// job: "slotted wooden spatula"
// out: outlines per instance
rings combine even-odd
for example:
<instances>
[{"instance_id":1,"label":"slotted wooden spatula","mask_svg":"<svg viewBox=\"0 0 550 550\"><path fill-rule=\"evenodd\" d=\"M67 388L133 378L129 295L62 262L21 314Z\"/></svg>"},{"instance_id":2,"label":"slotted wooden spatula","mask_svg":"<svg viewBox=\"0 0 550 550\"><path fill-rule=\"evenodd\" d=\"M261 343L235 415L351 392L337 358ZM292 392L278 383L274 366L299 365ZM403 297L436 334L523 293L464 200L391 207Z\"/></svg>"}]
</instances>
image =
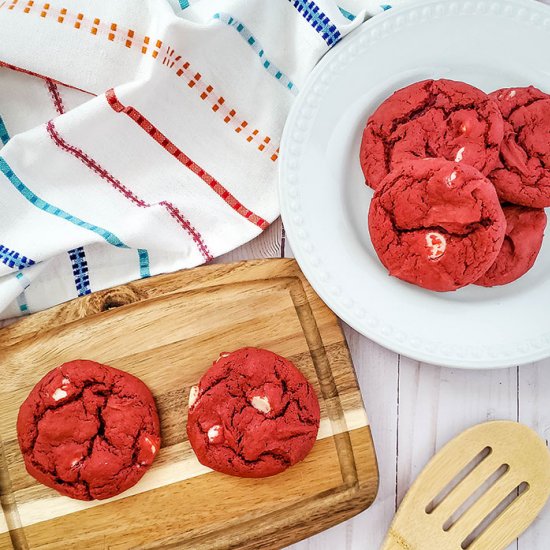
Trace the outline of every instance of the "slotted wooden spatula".
<instances>
[{"instance_id":1,"label":"slotted wooden spatula","mask_svg":"<svg viewBox=\"0 0 550 550\"><path fill-rule=\"evenodd\" d=\"M497 421L475 426L467 430L446 445L426 466L407 493L393 521L381 550L502 550L529 526L543 507L550 493L550 453L541 439L533 430L515 422Z\"/></svg>"}]
</instances>

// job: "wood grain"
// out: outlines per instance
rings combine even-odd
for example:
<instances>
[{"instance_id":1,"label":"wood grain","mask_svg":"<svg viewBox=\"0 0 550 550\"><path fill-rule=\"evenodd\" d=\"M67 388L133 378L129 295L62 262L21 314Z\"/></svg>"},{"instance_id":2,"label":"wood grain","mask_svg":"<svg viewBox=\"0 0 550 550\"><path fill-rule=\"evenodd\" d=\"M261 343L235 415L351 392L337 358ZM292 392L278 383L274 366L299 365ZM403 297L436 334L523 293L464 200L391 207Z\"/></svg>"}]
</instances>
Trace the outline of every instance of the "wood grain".
<instances>
[{"instance_id":1,"label":"wood grain","mask_svg":"<svg viewBox=\"0 0 550 550\"><path fill-rule=\"evenodd\" d=\"M370 430L345 340L336 318L317 297L293 260L273 260L224 265L214 265L146 280L101 292L31 316L0 331L2 366L0 373L0 432L6 464L1 490L9 527L17 548L57 548L61 539L64 547L109 548L274 548L296 541L362 511L375 499L378 477ZM161 416L163 446L151 471L132 490L107 501L85 503L65 498L35 482L24 469L16 439L15 422L19 405L40 376L64 361L79 357L100 361L137 375L153 390ZM263 480L241 480L209 471L197 462L185 435L187 392L219 353L246 345L265 347L290 358L313 384L320 398L322 418L318 441L308 459L279 476ZM0 547L6 547L6 528L0 530Z\"/></svg>"},{"instance_id":2,"label":"wood grain","mask_svg":"<svg viewBox=\"0 0 550 550\"><path fill-rule=\"evenodd\" d=\"M523 425L508 421L492 421L469 428L443 447L428 463L405 496L391 525L382 550L459 550L466 548L473 550L502 550L530 525L545 504L550 494L550 454L543 440L532 430ZM508 503L498 514L490 515L504 500ZM478 529L483 520L492 517L483 529ZM523 483L528 488L523 492L516 492ZM509 495L516 497L507 501Z\"/></svg>"}]
</instances>

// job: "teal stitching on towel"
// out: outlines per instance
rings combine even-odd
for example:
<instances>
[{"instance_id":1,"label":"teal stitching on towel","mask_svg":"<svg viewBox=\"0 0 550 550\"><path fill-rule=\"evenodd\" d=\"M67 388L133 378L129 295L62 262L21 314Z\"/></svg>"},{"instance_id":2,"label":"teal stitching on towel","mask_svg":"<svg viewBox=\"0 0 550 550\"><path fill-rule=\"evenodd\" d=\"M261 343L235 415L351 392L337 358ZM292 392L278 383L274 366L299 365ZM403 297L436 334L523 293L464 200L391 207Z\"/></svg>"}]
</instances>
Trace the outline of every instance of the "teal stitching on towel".
<instances>
[{"instance_id":1,"label":"teal stitching on towel","mask_svg":"<svg viewBox=\"0 0 550 550\"><path fill-rule=\"evenodd\" d=\"M95 233L101 237L111 245L121 248L129 248L115 235L109 231L90 223L84 221L45 201L32 192L18 177L13 171L4 158L0 157L0 170L6 177L17 191L27 200L36 207L43 211L65 220L77 226Z\"/></svg>"}]
</instances>

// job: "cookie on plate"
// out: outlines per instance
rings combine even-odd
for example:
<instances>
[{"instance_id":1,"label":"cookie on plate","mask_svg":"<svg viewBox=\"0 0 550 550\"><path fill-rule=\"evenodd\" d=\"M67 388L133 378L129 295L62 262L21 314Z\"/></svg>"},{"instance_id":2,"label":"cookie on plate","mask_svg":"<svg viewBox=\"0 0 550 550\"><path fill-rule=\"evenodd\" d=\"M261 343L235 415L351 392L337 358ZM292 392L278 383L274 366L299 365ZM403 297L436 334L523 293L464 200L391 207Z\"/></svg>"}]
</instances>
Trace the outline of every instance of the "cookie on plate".
<instances>
[{"instance_id":1,"label":"cookie on plate","mask_svg":"<svg viewBox=\"0 0 550 550\"><path fill-rule=\"evenodd\" d=\"M501 248L505 236L506 223L494 186L478 171L470 166L440 159L426 159L403 163L388 175L374 194L369 211L369 229L372 242L378 256L391 275L410 283L435 291L452 291L479 280L494 262Z\"/></svg>"},{"instance_id":2,"label":"cookie on plate","mask_svg":"<svg viewBox=\"0 0 550 550\"><path fill-rule=\"evenodd\" d=\"M32 390L20 408L17 423L18 438L27 471L40 482L64 495L81 500L106 499L114 496L135 485L150 467L160 447L160 425L154 398L145 384L131 374L92 361L76 360L64 364L46 374Z\"/></svg>"},{"instance_id":3,"label":"cookie on plate","mask_svg":"<svg viewBox=\"0 0 550 550\"><path fill-rule=\"evenodd\" d=\"M257 478L275 475L304 459L315 443L320 421L320 408L314 389L296 367L288 360L267 350L252 348L243 348L228 354L223 354L203 376L197 386L190 389L187 431L189 440L200 462L217 471L236 476Z\"/></svg>"},{"instance_id":4,"label":"cookie on plate","mask_svg":"<svg viewBox=\"0 0 550 550\"><path fill-rule=\"evenodd\" d=\"M506 219L506 234L502 248L494 263L489 269L475 284L480 286L491 287L510 283L518 279L531 269L540 251L547 222L547 217L544 209L535 209L514 205L504 205L503 209Z\"/></svg>"},{"instance_id":5,"label":"cookie on plate","mask_svg":"<svg viewBox=\"0 0 550 550\"><path fill-rule=\"evenodd\" d=\"M389 172L393 170L400 162L425 158L441 158L474 166L485 175L493 170L498 161L499 149L504 133L503 119L496 102L480 90L466 83L448 80L426 80L408 86L396 92L382 103L369 119L363 133L360 155L360 159L366 183L375 190Z\"/></svg>"},{"instance_id":6,"label":"cookie on plate","mask_svg":"<svg viewBox=\"0 0 550 550\"><path fill-rule=\"evenodd\" d=\"M550 96L532 86L525 88L506 88L494 92L490 95L498 104L504 118L505 136L501 146L500 161L495 170L489 176L496 188L501 200L534 208L542 208L550 206Z\"/></svg>"}]
</instances>

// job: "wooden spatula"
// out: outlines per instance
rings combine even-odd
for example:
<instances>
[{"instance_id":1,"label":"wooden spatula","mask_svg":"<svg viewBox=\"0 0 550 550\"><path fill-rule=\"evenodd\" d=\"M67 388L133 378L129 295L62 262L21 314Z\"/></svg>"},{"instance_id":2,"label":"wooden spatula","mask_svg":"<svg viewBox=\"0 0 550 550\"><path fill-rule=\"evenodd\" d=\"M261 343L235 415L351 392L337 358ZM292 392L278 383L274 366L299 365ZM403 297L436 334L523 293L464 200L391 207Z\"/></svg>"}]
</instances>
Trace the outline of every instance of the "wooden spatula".
<instances>
[{"instance_id":1,"label":"wooden spatula","mask_svg":"<svg viewBox=\"0 0 550 550\"><path fill-rule=\"evenodd\" d=\"M550 493L550 453L541 439L534 431L518 423L505 421L496 421L475 426L467 430L446 445L425 467L406 495L393 521L381 550L502 550L529 526L543 507Z\"/></svg>"}]
</instances>

